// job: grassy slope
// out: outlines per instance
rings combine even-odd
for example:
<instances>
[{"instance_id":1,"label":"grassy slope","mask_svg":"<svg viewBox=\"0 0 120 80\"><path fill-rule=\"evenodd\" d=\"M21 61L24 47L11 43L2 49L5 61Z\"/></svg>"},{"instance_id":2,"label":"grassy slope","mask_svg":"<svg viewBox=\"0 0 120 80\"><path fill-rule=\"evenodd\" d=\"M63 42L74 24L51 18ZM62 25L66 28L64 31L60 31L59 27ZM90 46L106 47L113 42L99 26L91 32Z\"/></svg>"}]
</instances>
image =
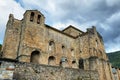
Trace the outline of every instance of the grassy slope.
<instances>
[{"instance_id":1,"label":"grassy slope","mask_svg":"<svg viewBox=\"0 0 120 80\"><path fill-rule=\"evenodd\" d=\"M112 52L107 54L109 59L112 64L112 66L117 67L119 67L120 69L120 51L116 51L118 52Z\"/></svg>"}]
</instances>

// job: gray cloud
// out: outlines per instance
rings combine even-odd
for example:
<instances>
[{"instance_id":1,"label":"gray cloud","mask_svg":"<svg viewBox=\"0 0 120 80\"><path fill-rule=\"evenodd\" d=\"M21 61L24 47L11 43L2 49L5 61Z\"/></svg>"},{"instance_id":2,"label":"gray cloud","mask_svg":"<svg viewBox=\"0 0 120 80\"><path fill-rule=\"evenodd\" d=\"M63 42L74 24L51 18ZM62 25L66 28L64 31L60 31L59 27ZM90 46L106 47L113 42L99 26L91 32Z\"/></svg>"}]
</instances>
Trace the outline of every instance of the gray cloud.
<instances>
[{"instance_id":1,"label":"gray cloud","mask_svg":"<svg viewBox=\"0 0 120 80\"><path fill-rule=\"evenodd\" d=\"M0 13L1 11L0 16L1 14L0 19L0 43L4 42L3 41L5 31L8 18L10 13L14 14L15 17L19 19L23 18L22 17L23 12L24 14L24 10L19 4L12 0L0 0L1 5L0 6ZM21 14L20 15L20 13L21 13Z\"/></svg>"},{"instance_id":2,"label":"gray cloud","mask_svg":"<svg viewBox=\"0 0 120 80\"><path fill-rule=\"evenodd\" d=\"M98 31L102 34L104 38L105 44L107 50L110 51L111 48L111 51L118 50L120 50L120 21L119 23L120 19L120 12L115 12L117 13L114 13L102 23L101 22L102 26L100 25L98 25Z\"/></svg>"},{"instance_id":3,"label":"gray cloud","mask_svg":"<svg viewBox=\"0 0 120 80\"><path fill-rule=\"evenodd\" d=\"M119 44L120 38L120 18L120 0L76 0L72 1L68 0L61 1L63 0L41 0L43 1L37 0L30 0L32 1L26 0L16 0L18 4L20 4L23 9L37 9L39 10L45 15L46 19L46 23L60 29L62 29L69 25L69 24L74 25L78 28L84 30L84 32L86 28L91 26L94 25L96 26L98 31L102 34L105 43L106 51L108 52L118 50L120 50L120 42ZM20 12L19 14L21 14ZM113 47L114 45L114 49Z\"/></svg>"}]
</instances>

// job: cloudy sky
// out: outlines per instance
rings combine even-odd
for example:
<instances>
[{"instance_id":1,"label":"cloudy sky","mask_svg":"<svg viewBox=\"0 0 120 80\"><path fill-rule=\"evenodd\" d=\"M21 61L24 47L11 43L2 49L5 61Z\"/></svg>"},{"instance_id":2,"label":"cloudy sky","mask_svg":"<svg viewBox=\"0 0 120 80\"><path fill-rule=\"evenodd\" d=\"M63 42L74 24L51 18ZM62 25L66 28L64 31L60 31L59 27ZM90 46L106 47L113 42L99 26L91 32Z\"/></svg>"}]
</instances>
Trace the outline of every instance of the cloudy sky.
<instances>
[{"instance_id":1,"label":"cloudy sky","mask_svg":"<svg viewBox=\"0 0 120 80\"><path fill-rule=\"evenodd\" d=\"M98 31L103 37L105 45L106 52L111 52L120 50L120 0L0 0L0 42L2 45L4 36L7 21L10 13L14 14L14 17L18 19L22 19L23 18L23 14L25 11L26 10L32 9L36 9L40 11L45 15L47 24L52 26L58 29L63 29L69 25L71 25L75 26L80 29L84 31L86 31L86 28L88 28L94 25L97 29Z\"/></svg>"}]
</instances>

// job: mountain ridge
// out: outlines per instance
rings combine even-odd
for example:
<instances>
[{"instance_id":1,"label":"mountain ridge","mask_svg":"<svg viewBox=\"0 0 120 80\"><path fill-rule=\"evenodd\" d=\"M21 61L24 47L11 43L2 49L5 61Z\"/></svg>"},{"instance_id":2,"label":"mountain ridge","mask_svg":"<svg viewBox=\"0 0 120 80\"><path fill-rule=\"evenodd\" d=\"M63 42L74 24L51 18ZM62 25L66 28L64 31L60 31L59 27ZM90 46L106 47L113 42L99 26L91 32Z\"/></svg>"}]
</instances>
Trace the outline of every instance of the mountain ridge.
<instances>
[{"instance_id":1,"label":"mountain ridge","mask_svg":"<svg viewBox=\"0 0 120 80\"><path fill-rule=\"evenodd\" d=\"M113 52L107 53L107 55L111 64L112 64L112 67L115 67L120 68L120 51L117 51Z\"/></svg>"}]
</instances>

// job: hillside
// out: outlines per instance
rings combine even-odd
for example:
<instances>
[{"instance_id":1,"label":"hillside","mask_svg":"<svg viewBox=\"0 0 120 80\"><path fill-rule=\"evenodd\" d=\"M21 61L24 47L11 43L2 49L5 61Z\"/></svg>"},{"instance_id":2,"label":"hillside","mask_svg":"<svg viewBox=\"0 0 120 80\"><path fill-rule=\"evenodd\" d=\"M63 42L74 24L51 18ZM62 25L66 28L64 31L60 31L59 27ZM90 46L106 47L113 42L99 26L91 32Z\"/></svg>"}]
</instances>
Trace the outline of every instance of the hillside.
<instances>
[{"instance_id":1,"label":"hillside","mask_svg":"<svg viewBox=\"0 0 120 80\"><path fill-rule=\"evenodd\" d=\"M119 67L120 69L120 51L115 52L107 53L109 59L112 64L113 67Z\"/></svg>"}]
</instances>

